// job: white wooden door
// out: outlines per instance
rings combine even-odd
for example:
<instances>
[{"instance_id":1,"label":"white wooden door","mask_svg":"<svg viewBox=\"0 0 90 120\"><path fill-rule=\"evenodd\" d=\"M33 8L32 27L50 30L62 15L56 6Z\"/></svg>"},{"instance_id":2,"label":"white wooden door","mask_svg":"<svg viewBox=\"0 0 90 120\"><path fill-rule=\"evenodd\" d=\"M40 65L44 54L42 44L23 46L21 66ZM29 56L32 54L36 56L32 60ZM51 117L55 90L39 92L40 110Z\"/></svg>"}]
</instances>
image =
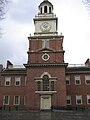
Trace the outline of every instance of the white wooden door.
<instances>
[{"instance_id":1,"label":"white wooden door","mask_svg":"<svg viewBox=\"0 0 90 120\"><path fill-rule=\"evenodd\" d=\"M51 109L51 96L49 95L42 95L41 98L41 109L43 110L47 110Z\"/></svg>"}]
</instances>

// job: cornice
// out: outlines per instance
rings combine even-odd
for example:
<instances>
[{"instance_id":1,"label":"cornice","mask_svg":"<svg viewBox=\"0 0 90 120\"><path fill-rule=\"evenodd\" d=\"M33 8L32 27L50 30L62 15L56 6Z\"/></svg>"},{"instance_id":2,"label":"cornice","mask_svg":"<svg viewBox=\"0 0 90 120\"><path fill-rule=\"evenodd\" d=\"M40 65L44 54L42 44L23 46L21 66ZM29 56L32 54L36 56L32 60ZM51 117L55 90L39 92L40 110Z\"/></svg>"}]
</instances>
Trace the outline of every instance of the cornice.
<instances>
[{"instance_id":1,"label":"cornice","mask_svg":"<svg viewBox=\"0 0 90 120\"><path fill-rule=\"evenodd\" d=\"M63 50L59 50L49 51L43 50L45 51L41 51L35 50L37 51L29 51L26 53L64 53L66 51Z\"/></svg>"},{"instance_id":2,"label":"cornice","mask_svg":"<svg viewBox=\"0 0 90 120\"><path fill-rule=\"evenodd\" d=\"M28 38L29 40L34 39L32 40L36 39L34 40L42 39L40 40L45 39L49 39L52 40L50 39L55 40L55 38L59 38L61 40L65 37L61 35L55 35L45 36L47 35L43 36L37 35L39 36L29 36Z\"/></svg>"},{"instance_id":3,"label":"cornice","mask_svg":"<svg viewBox=\"0 0 90 120\"><path fill-rule=\"evenodd\" d=\"M33 18L34 22L37 21L39 21L50 20L48 21L52 20L50 21L54 20L58 20L58 18L56 17L47 16L49 17L44 16L46 17L36 16L38 17Z\"/></svg>"},{"instance_id":4,"label":"cornice","mask_svg":"<svg viewBox=\"0 0 90 120\"><path fill-rule=\"evenodd\" d=\"M90 71L72 71L70 72L66 71L66 74L88 74L89 73L90 75Z\"/></svg>"},{"instance_id":5,"label":"cornice","mask_svg":"<svg viewBox=\"0 0 90 120\"><path fill-rule=\"evenodd\" d=\"M21 68L17 69L4 69L1 73L2 77L4 75L26 75L26 68L22 69Z\"/></svg>"},{"instance_id":6,"label":"cornice","mask_svg":"<svg viewBox=\"0 0 90 120\"><path fill-rule=\"evenodd\" d=\"M24 65L26 68L29 67L62 67L60 66L67 67L68 65L68 63L32 63L28 64L24 64Z\"/></svg>"}]
</instances>

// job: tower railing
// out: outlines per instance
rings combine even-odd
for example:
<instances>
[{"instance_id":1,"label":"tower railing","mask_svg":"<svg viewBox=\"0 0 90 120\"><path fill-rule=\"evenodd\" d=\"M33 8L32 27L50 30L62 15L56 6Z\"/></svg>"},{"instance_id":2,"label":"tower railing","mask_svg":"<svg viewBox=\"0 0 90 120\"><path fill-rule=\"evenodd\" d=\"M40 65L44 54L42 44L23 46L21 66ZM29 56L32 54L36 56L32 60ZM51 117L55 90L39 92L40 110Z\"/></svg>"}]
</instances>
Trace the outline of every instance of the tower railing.
<instances>
[{"instance_id":1,"label":"tower railing","mask_svg":"<svg viewBox=\"0 0 90 120\"><path fill-rule=\"evenodd\" d=\"M86 65L84 64L68 64L68 67L84 67Z\"/></svg>"}]
</instances>

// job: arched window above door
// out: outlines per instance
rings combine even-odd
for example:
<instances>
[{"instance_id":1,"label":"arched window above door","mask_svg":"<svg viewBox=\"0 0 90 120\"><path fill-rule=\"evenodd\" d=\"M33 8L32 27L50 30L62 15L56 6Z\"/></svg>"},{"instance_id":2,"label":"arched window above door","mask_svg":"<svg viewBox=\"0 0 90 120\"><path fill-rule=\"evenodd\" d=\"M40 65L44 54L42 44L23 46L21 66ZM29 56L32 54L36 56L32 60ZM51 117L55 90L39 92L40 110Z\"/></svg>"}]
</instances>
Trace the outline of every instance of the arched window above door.
<instances>
[{"instance_id":1,"label":"arched window above door","mask_svg":"<svg viewBox=\"0 0 90 120\"><path fill-rule=\"evenodd\" d=\"M43 79L43 91L49 91L49 79L48 75L44 75L42 81Z\"/></svg>"},{"instance_id":2,"label":"arched window above door","mask_svg":"<svg viewBox=\"0 0 90 120\"><path fill-rule=\"evenodd\" d=\"M36 92L37 90L38 93L42 93L43 91L46 92L44 91L48 92L52 92L50 93L55 92L55 87L57 79L57 77L51 77L51 76L48 72L44 72L41 76L42 77L36 77L35 80L37 84L36 86L37 86Z\"/></svg>"}]
</instances>

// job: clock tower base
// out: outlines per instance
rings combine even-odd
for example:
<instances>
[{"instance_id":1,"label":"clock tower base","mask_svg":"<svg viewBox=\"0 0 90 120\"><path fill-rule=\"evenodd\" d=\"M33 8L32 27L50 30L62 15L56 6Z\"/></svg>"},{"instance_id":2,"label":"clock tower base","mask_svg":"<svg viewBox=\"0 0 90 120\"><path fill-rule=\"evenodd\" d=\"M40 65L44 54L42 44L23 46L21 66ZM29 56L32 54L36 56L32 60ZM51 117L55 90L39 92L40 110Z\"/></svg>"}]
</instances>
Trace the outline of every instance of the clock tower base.
<instances>
[{"instance_id":1,"label":"clock tower base","mask_svg":"<svg viewBox=\"0 0 90 120\"><path fill-rule=\"evenodd\" d=\"M29 109L36 110L47 110L56 109L62 107L60 108L65 107L66 107L66 91L65 74L65 67L68 65L65 63L61 63L57 64L29 64L25 65L27 68L27 84L26 93L29 93L26 95L27 99L27 107L29 107Z\"/></svg>"}]
</instances>

